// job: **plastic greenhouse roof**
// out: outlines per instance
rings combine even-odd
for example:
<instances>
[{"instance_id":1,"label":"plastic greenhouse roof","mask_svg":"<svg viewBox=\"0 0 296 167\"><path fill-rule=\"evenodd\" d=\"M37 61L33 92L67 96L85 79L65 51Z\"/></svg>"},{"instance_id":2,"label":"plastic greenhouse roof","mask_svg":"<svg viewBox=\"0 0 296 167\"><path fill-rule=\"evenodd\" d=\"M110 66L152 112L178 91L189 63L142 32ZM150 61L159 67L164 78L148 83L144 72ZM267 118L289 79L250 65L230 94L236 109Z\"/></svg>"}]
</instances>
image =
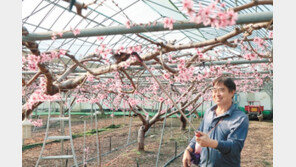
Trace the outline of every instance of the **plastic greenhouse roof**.
<instances>
[{"instance_id":1,"label":"plastic greenhouse roof","mask_svg":"<svg viewBox=\"0 0 296 167\"><path fill-rule=\"evenodd\" d=\"M133 0L115 1L111 0L99 1L87 7L87 9L82 9L82 15L86 17L84 18L77 14L75 6L69 11L69 3L64 0L26 0L22 2L22 24L31 33L40 33L52 31L60 32L65 30L76 29L84 29L98 27L104 27L124 25L128 19L135 23L161 22L164 17L171 17L175 20L186 20L189 18L182 9L182 0ZM135 34L120 34L118 35L112 35L104 36L103 40L98 41L96 36L50 40L37 40L41 52L59 49L63 49L67 50L78 59L93 53L95 49L104 44L111 48L117 49L121 46L126 47L137 45L142 45L144 54L153 44L144 39L139 37ZM231 31L238 25L218 29L207 27L196 29L188 29L167 31L149 32L144 32L139 34L153 41L162 42L167 42L176 39L176 44L185 43L192 41L203 41L223 35ZM240 11L239 14L243 14L272 11L273 9L272 5L261 5ZM251 0L224 0L227 8L233 7L251 2ZM263 29L254 31L250 37L258 36L264 38L267 34L266 30ZM198 10L199 6L199 2L206 5L213 1L205 0L198 1L194 0L194 9ZM238 48L229 48L231 51L222 55L227 56L231 55L230 52L235 53L241 52ZM71 63L70 59L62 59L56 63L66 64ZM78 3L83 3L87 4L93 2L90 0L79 0ZM183 54L191 50L183 50L176 53ZM23 47L23 52L29 52L27 48ZM92 64L91 67L97 67L99 64ZM270 49L273 41L269 41Z\"/></svg>"}]
</instances>

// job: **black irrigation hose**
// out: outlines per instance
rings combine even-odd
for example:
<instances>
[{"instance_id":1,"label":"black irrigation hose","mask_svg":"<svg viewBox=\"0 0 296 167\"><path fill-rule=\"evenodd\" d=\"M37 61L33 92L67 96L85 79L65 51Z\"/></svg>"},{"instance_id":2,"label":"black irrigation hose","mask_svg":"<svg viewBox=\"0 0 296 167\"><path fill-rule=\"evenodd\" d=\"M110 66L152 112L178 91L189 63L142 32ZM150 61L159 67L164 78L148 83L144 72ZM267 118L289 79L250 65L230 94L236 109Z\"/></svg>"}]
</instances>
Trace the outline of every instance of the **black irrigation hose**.
<instances>
[{"instance_id":1,"label":"black irrigation hose","mask_svg":"<svg viewBox=\"0 0 296 167\"><path fill-rule=\"evenodd\" d=\"M175 157L174 157L165 163L163 167L165 167L169 165L171 163L176 159L180 157L184 152L183 150L181 153L180 153Z\"/></svg>"}]
</instances>

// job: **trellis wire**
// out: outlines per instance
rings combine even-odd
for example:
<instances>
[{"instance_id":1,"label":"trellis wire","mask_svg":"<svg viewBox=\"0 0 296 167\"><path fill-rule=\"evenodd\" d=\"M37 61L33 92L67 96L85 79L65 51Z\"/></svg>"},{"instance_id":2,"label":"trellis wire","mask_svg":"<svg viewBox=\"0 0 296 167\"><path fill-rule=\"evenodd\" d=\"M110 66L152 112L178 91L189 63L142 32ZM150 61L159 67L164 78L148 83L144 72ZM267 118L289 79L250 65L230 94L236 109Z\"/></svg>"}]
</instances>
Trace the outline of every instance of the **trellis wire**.
<instances>
[{"instance_id":1,"label":"trellis wire","mask_svg":"<svg viewBox=\"0 0 296 167\"><path fill-rule=\"evenodd\" d=\"M100 155L100 157L102 157L106 156L111 153L127 147L130 145L131 145L137 142L137 138L136 140L134 140L128 144L126 145L121 146L114 148L110 151ZM85 161L88 162L93 161L93 160L97 158L98 157L95 157L91 158ZM150 130L149 128L145 135L145 137L147 137L150 131ZM79 162L78 165L84 164L83 163L83 162ZM74 165L70 166L73 167L74 167Z\"/></svg>"},{"instance_id":2,"label":"trellis wire","mask_svg":"<svg viewBox=\"0 0 296 167\"><path fill-rule=\"evenodd\" d=\"M167 114L167 105L166 107L166 111L163 124L161 136L159 147L157 157L156 163L156 167L158 167L159 156L160 154L162 142L163 138L164 130L166 122Z\"/></svg>"},{"instance_id":3,"label":"trellis wire","mask_svg":"<svg viewBox=\"0 0 296 167\"><path fill-rule=\"evenodd\" d=\"M97 117L97 112L95 112L95 119L96 133L96 143L97 155L98 153L97 157L98 165L101 166L100 151L99 147L100 149L99 140L98 128Z\"/></svg>"},{"instance_id":4,"label":"trellis wire","mask_svg":"<svg viewBox=\"0 0 296 167\"><path fill-rule=\"evenodd\" d=\"M86 150L85 142L86 136L86 122L84 119L84 134L83 147L83 164L87 163L85 162L86 156L85 154Z\"/></svg>"},{"instance_id":5,"label":"trellis wire","mask_svg":"<svg viewBox=\"0 0 296 167\"><path fill-rule=\"evenodd\" d=\"M130 137L131 133L131 129L132 119L133 117L131 115L130 119L129 132L127 140L127 144L129 144Z\"/></svg>"}]
</instances>

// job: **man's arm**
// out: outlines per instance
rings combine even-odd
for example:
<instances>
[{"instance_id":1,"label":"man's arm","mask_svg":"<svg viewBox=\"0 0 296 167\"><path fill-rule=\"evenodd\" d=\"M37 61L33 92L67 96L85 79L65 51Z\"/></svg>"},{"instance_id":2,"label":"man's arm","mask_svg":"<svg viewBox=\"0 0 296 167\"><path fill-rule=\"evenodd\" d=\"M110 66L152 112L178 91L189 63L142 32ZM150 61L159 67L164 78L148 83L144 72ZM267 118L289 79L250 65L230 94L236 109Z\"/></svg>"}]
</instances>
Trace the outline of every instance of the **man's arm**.
<instances>
[{"instance_id":1,"label":"man's arm","mask_svg":"<svg viewBox=\"0 0 296 167\"><path fill-rule=\"evenodd\" d=\"M249 124L249 120L247 116L246 115L239 120L235 123L239 125L238 126L230 132L226 141L213 141L211 142L212 146L216 146L214 145L217 144L217 146L211 148L215 148L224 154L230 153L230 152L234 154L239 154L243 148L244 142L247 136L248 128Z\"/></svg>"},{"instance_id":2,"label":"man's arm","mask_svg":"<svg viewBox=\"0 0 296 167\"><path fill-rule=\"evenodd\" d=\"M193 153L195 151L196 137L195 135L194 135L189 144L187 148L190 147L192 150ZM202 120L197 131L203 131L204 123L204 119L202 119Z\"/></svg>"}]
</instances>

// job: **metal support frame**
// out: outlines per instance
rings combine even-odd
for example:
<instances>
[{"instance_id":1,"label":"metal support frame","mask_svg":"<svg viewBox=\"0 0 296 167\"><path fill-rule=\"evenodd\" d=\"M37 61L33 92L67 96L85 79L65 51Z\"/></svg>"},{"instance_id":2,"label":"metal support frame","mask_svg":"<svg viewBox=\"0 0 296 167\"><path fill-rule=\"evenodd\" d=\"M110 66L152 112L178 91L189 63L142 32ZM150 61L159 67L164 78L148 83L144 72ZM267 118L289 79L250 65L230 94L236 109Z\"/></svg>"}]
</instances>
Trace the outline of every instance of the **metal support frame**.
<instances>
[{"instance_id":1,"label":"metal support frame","mask_svg":"<svg viewBox=\"0 0 296 167\"><path fill-rule=\"evenodd\" d=\"M62 37L58 37L56 38L63 39L70 38L87 37L94 36L111 35L135 33L143 33L147 32L164 31L168 31L168 29L164 28L164 24L162 23L158 23L154 26L136 26L129 28L125 26L121 26L103 27L96 28L82 29L80 34L76 35L76 36L71 32L65 32ZM273 17L273 12L263 12L259 13L245 14L240 14L236 23L237 24L245 24L261 22L270 21ZM53 32L49 31L51 32L41 33L31 33L26 36L22 37L23 42L27 41L46 40L50 40ZM205 26L202 24L197 24L186 21L181 21L174 23L174 30L190 29L207 27L209 26Z\"/></svg>"},{"instance_id":2,"label":"metal support frame","mask_svg":"<svg viewBox=\"0 0 296 167\"><path fill-rule=\"evenodd\" d=\"M40 152L39 157L36 163L35 167L38 167L41 159L45 160L58 159L73 159L74 161L74 165L77 167L79 167L78 166L75 153L73 141L71 129L71 114L72 106L70 106L70 101L69 99L68 106L69 109L68 114L69 115L68 117L60 116L55 118L51 118L51 104L50 102L48 114L47 125L46 129L45 136L42 147ZM72 151L72 155L64 155L46 156L42 157L46 142L48 140L70 140L71 149ZM68 121L69 129L69 136L48 136L48 132L50 125L50 121Z\"/></svg>"},{"instance_id":3,"label":"metal support frame","mask_svg":"<svg viewBox=\"0 0 296 167\"><path fill-rule=\"evenodd\" d=\"M200 64L193 63L193 65L198 66L206 66L219 65L232 64L230 65L247 64L251 64L264 63L268 63L271 61L267 59L263 59L261 60L254 60L248 61L250 60L245 60L227 61L220 61L206 62L202 64L198 63ZM22 74L26 74L30 75L35 74L38 72L36 71L22 71ZM127 70L138 70L143 69L143 67L139 67L133 66L132 67L128 67ZM77 69L73 72L78 73L86 73L86 71L85 70L81 70ZM162 66L160 65L152 65L151 67L155 68L156 69L162 69ZM171 68L177 68L177 65L167 65ZM60 71L52 71L52 73L60 73ZM108 75L102 75L100 76L108 78ZM266 73L270 73L268 72L263 72Z\"/></svg>"}]
</instances>

